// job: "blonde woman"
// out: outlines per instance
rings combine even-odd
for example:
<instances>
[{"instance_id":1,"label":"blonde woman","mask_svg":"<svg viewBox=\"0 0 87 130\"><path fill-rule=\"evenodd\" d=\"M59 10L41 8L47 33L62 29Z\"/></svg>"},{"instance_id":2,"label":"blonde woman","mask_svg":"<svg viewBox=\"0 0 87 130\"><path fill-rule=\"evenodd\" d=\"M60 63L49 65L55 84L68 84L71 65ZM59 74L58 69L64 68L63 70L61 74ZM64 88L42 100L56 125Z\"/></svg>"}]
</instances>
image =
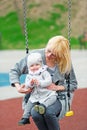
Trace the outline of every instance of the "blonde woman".
<instances>
[{"instance_id":1,"label":"blonde woman","mask_svg":"<svg viewBox=\"0 0 87 130\"><path fill-rule=\"evenodd\" d=\"M38 129L39 130L60 130L60 128L58 120L59 119L64 116L65 113L68 109L67 105L65 103L65 99L67 99L67 93L68 85L65 78L70 72L70 76L69 80L70 84L70 90L72 94L76 88L77 90L77 82L73 67L72 66L70 53L69 44L68 40L65 37L61 36L54 36L49 40L45 49L34 50L29 53L35 52L39 52L42 56L43 64L47 65L48 67L48 71L50 74L52 78L52 84L46 88L55 91L57 91L58 95L58 97L54 104L50 105L46 110L46 112L42 115L41 115L32 108L31 113L31 115ZM27 102L27 97L29 97L31 90L25 88L23 84L22 86L19 81L19 79L20 75L24 73L28 73L27 64L27 56L18 63L10 70L10 79L11 85L16 87L18 91L18 92L23 93L30 93L28 94L26 94L25 97L24 102L28 103ZM60 101L60 96L62 99L60 103L59 101ZM61 104L62 102L62 107L61 109ZM63 98L62 96L63 94Z\"/></svg>"}]
</instances>

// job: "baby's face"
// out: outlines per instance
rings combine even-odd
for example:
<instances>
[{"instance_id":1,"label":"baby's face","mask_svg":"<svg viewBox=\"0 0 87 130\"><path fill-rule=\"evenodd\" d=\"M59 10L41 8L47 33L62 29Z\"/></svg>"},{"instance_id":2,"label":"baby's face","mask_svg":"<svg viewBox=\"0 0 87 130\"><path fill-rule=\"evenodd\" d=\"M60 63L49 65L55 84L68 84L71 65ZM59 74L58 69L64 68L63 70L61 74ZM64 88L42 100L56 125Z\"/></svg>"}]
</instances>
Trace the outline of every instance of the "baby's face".
<instances>
[{"instance_id":1,"label":"baby's face","mask_svg":"<svg viewBox=\"0 0 87 130\"><path fill-rule=\"evenodd\" d=\"M30 69L30 71L34 72L38 71L41 67L41 64L34 64L32 65L31 65L29 69Z\"/></svg>"}]
</instances>

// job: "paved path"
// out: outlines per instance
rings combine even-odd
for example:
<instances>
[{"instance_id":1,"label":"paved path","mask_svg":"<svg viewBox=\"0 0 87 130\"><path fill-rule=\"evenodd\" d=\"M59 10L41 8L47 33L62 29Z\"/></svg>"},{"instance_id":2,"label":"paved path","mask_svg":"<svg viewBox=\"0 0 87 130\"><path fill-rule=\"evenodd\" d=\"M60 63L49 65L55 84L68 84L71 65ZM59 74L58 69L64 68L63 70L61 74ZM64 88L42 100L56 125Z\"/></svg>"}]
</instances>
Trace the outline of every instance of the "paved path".
<instances>
[{"instance_id":1,"label":"paved path","mask_svg":"<svg viewBox=\"0 0 87 130\"><path fill-rule=\"evenodd\" d=\"M87 88L87 50L71 50L71 55L72 61L76 75L78 82L78 88ZM14 66L14 64L20 60L22 58L26 56L25 50L19 50L21 51L15 50L9 51L5 50L7 51L0 51L0 73L9 73L10 68ZM17 93L16 89L15 88L7 87L7 86L5 87L0 87L0 98L1 100L4 99L16 97L18 97L22 96L21 94ZM14 92L13 90L14 89Z\"/></svg>"}]
</instances>

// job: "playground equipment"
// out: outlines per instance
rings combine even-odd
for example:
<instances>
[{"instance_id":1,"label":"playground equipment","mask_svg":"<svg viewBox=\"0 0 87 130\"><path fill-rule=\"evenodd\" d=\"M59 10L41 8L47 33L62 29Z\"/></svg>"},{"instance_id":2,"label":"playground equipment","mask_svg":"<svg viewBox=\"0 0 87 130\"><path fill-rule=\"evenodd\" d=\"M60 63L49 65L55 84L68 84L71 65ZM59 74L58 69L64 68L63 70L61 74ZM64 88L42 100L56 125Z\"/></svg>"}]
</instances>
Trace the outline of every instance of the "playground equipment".
<instances>
[{"instance_id":1,"label":"playground equipment","mask_svg":"<svg viewBox=\"0 0 87 130\"><path fill-rule=\"evenodd\" d=\"M25 4L26 0L22 0L23 6L24 22L24 26L25 38L26 49L26 53L30 52L29 51L28 44L28 33L27 28L26 15L27 12L26 7L26 2ZM72 0L67 0L68 2L68 37L70 49L71 49L70 43L71 37L71 10ZM64 115L67 116L71 116L75 113L71 110L70 95L70 73L67 77L66 81L68 85L67 95L68 97L68 105L69 109L68 112Z\"/></svg>"}]
</instances>

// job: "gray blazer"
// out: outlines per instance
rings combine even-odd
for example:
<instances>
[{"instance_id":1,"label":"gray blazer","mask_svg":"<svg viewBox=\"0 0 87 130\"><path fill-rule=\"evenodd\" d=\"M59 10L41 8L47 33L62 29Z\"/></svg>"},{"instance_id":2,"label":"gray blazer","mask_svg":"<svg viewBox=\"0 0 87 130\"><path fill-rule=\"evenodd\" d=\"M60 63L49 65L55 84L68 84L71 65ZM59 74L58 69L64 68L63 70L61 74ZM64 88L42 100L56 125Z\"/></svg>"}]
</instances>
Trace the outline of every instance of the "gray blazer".
<instances>
[{"instance_id":1,"label":"gray blazer","mask_svg":"<svg viewBox=\"0 0 87 130\"><path fill-rule=\"evenodd\" d=\"M59 98L61 102L63 106L62 108L63 108L62 112L60 113L63 113L59 115L61 115L60 118L63 117L66 112L66 110L67 112L69 108L68 105L68 101L67 97L68 98L67 96L68 84L66 81L65 75L60 73L58 67L56 67L54 75L52 77L52 82L56 84L65 86L65 91L61 92L58 92L59 96ZM13 87L15 82L19 82L20 84L20 80L19 80L21 75L23 74L27 74L28 73L27 62L27 56L24 58L19 62L15 64L14 68L11 69L9 75L11 85L12 85ZM69 84L69 86L71 98L69 98L69 99L71 103L73 93L76 88L77 90L77 82L75 74L73 67L73 65L70 73ZM34 50L30 51L30 53L34 52L38 52L42 55L43 63L44 64L46 65L45 53L45 49L36 49L38 50ZM59 95L63 95L64 96L65 94L65 96L64 100L61 100L62 98L63 97ZM50 69L48 69L49 72L52 76L52 73Z\"/></svg>"}]
</instances>

